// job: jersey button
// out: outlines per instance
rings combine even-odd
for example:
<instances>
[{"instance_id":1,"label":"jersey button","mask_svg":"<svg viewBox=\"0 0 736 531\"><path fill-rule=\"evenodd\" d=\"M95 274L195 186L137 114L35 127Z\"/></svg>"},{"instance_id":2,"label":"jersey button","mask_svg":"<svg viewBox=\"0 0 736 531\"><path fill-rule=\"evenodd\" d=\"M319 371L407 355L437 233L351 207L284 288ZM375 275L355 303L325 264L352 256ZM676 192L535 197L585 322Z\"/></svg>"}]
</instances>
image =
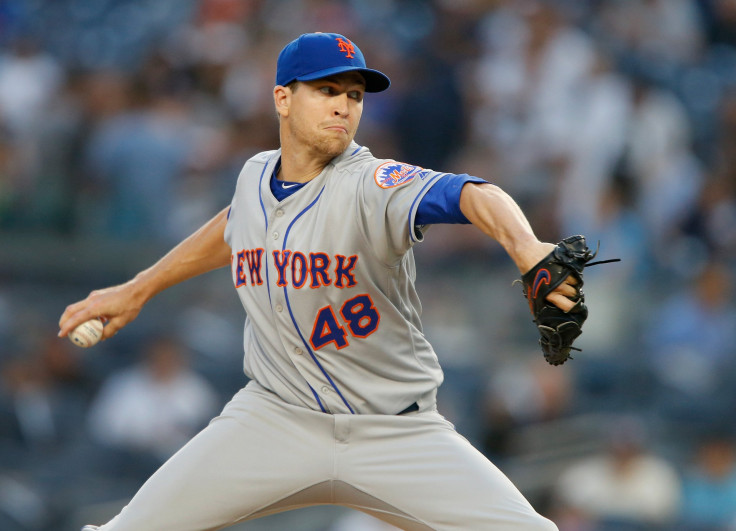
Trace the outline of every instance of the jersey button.
<instances>
[{"instance_id":1,"label":"jersey button","mask_svg":"<svg viewBox=\"0 0 736 531\"><path fill-rule=\"evenodd\" d=\"M275 307L276 311L278 312L282 312L283 310L283 306L281 304L277 304Z\"/></svg>"},{"instance_id":2,"label":"jersey button","mask_svg":"<svg viewBox=\"0 0 736 531\"><path fill-rule=\"evenodd\" d=\"M296 347L294 350L295 354L300 355L304 352L303 351L300 347Z\"/></svg>"},{"instance_id":3,"label":"jersey button","mask_svg":"<svg viewBox=\"0 0 736 531\"><path fill-rule=\"evenodd\" d=\"M283 210L279 209L277 211L276 209L275 215L278 217L282 217L284 213Z\"/></svg>"},{"instance_id":4,"label":"jersey button","mask_svg":"<svg viewBox=\"0 0 736 531\"><path fill-rule=\"evenodd\" d=\"M330 387L326 386L322 386L321 391L324 393L329 393L331 391Z\"/></svg>"},{"instance_id":5,"label":"jersey button","mask_svg":"<svg viewBox=\"0 0 736 531\"><path fill-rule=\"evenodd\" d=\"M272 235L272 236L274 240L278 239L279 235L279 233L278 232L274 232Z\"/></svg>"}]
</instances>

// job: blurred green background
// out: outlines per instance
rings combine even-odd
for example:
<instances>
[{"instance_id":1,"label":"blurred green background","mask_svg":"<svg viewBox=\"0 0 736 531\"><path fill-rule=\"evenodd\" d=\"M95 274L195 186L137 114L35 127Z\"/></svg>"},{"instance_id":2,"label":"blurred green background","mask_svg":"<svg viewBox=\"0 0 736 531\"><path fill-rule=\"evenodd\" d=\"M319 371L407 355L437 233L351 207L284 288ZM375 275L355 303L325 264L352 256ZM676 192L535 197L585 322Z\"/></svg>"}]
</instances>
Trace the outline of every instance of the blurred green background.
<instances>
[{"instance_id":1,"label":"blurred green background","mask_svg":"<svg viewBox=\"0 0 736 531\"><path fill-rule=\"evenodd\" d=\"M271 99L276 55L284 44L306 31L342 32L361 47L369 64L393 78L389 92L368 95L358 140L376 154L438 170L478 175L503 187L521 204L540 238L553 242L578 232L601 244L600 258L621 257L623 262L589 269L584 290L591 312L575 360L555 369L543 363L526 304L513 280L519 275L500 247L471 227L435 226L415 249L425 326L447 374L439 398L441 412L513 480L535 506L565 531L736 530L736 314L732 291L736 265L736 0L370 0L0 0L0 529L7 531L63 531L106 521L121 508L153 470L207 422L242 385L242 312L226 269L198 278L160 295L119 335L87 352L56 338L57 321L66 306L96 289L127 280L229 203L243 161L254 153L278 146L278 130ZM312 508L243 524L237 529L385 530L377 521L338 508Z\"/></svg>"}]
</instances>

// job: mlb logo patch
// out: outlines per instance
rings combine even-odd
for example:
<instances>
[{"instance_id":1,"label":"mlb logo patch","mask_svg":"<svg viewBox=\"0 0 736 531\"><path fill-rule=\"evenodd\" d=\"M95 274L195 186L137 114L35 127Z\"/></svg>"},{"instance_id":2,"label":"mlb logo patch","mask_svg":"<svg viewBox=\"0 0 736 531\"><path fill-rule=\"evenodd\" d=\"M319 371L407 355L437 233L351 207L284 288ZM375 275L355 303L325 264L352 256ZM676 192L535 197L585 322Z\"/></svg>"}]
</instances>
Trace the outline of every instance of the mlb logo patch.
<instances>
[{"instance_id":1,"label":"mlb logo patch","mask_svg":"<svg viewBox=\"0 0 736 531\"><path fill-rule=\"evenodd\" d=\"M411 181L415 177L422 171L421 167L394 161L390 161L380 165L376 170L374 176L376 184L382 188L389 188L396 187Z\"/></svg>"}]
</instances>

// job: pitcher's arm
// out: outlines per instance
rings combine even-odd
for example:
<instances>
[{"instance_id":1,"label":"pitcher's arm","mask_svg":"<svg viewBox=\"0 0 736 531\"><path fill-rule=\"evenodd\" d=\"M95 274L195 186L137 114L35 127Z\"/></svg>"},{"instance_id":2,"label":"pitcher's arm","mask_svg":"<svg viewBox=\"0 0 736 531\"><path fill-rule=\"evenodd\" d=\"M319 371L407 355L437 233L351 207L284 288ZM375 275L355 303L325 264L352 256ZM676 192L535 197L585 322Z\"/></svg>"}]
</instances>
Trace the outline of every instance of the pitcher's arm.
<instances>
[{"instance_id":1,"label":"pitcher's arm","mask_svg":"<svg viewBox=\"0 0 736 531\"><path fill-rule=\"evenodd\" d=\"M93 291L84 299L68 306L63 313L59 322L59 337L64 337L79 324L96 317L101 317L106 323L103 333L103 340L111 337L123 327L135 319L144 305L157 294L172 286L199 275L229 265L232 251L223 238L227 222L228 206L192 234L176 246L152 266L142 271L129 281L119 285Z\"/></svg>"}]
</instances>

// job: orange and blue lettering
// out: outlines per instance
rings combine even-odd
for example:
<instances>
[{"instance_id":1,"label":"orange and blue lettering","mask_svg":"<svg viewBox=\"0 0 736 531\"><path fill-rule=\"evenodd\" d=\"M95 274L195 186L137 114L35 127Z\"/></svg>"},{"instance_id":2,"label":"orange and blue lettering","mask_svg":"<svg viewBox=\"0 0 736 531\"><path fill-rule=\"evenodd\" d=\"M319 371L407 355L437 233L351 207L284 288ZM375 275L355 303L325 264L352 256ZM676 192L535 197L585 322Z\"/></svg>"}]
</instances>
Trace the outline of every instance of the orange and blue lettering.
<instances>
[{"instance_id":1,"label":"orange and blue lettering","mask_svg":"<svg viewBox=\"0 0 736 531\"><path fill-rule=\"evenodd\" d=\"M357 283L353 274L353 271L356 265L358 257L356 254L349 257L346 257L342 255L336 255L336 259L337 263L335 271L336 278L334 284L337 288L354 287Z\"/></svg>"},{"instance_id":2,"label":"orange and blue lettering","mask_svg":"<svg viewBox=\"0 0 736 531\"><path fill-rule=\"evenodd\" d=\"M235 287L238 288L242 286L246 285L246 278L244 270L244 264L246 251L242 250L237 253L236 269L235 280Z\"/></svg>"},{"instance_id":3,"label":"orange and blue lettering","mask_svg":"<svg viewBox=\"0 0 736 531\"><path fill-rule=\"evenodd\" d=\"M375 332L380 322L380 315L374 305L372 300L368 294L361 294L346 301L341 308L340 313L343 318L347 323L351 333L355 337L359 337L364 338Z\"/></svg>"},{"instance_id":4,"label":"orange and blue lettering","mask_svg":"<svg viewBox=\"0 0 736 531\"><path fill-rule=\"evenodd\" d=\"M249 270L250 271L251 285L262 285L263 281L261 276L262 256L265 250L260 248L247 251L245 254Z\"/></svg>"},{"instance_id":5,"label":"orange and blue lettering","mask_svg":"<svg viewBox=\"0 0 736 531\"><path fill-rule=\"evenodd\" d=\"M277 269L278 273L277 286L282 287L287 286L286 277L286 269L288 265L291 252L287 250L283 252L283 257L281 251L273 251L274 263Z\"/></svg>"},{"instance_id":6,"label":"orange and blue lettering","mask_svg":"<svg viewBox=\"0 0 736 531\"><path fill-rule=\"evenodd\" d=\"M322 286L329 286L332 282L329 275L328 270L330 263L330 259L328 254L321 252L317 253L310 253L310 273L311 277L310 288L318 288Z\"/></svg>"},{"instance_id":7,"label":"orange and blue lettering","mask_svg":"<svg viewBox=\"0 0 736 531\"><path fill-rule=\"evenodd\" d=\"M319 310L315 320L312 333L310 338L310 342L314 350L318 350L330 343L334 343L337 349L341 349L349 345L346 337L347 333L339 324L331 306L327 306Z\"/></svg>"},{"instance_id":8,"label":"orange and blue lettering","mask_svg":"<svg viewBox=\"0 0 736 531\"><path fill-rule=\"evenodd\" d=\"M308 275L308 264L306 256L301 252L294 252L292 259L292 286L298 289L304 286Z\"/></svg>"}]
</instances>

